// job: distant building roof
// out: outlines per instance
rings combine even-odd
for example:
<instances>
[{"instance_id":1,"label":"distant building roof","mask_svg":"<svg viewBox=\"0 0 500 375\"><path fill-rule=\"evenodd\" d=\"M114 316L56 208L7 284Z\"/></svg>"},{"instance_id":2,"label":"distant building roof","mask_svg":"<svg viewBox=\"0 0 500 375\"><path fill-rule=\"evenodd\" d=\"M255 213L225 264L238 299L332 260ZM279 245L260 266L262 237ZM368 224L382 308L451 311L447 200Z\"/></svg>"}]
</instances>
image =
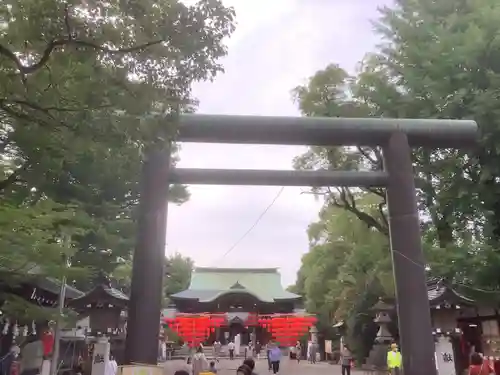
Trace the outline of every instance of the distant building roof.
<instances>
[{"instance_id":1,"label":"distant building roof","mask_svg":"<svg viewBox=\"0 0 500 375\"><path fill-rule=\"evenodd\" d=\"M49 277L39 278L34 281L37 286L42 289L50 292L56 295L60 294L61 283L59 280ZM70 285L66 284L65 289L65 295L66 299L73 299L78 298L84 295L84 293Z\"/></svg>"},{"instance_id":2,"label":"distant building roof","mask_svg":"<svg viewBox=\"0 0 500 375\"><path fill-rule=\"evenodd\" d=\"M69 303L71 307L84 307L88 304L97 303L107 303L123 307L127 306L129 300L128 296L119 290L104 284L99 284L88 292L77 298L75 298Z\"/></svg>"},{"instance_id":3,"label":"distant building roof","mask_svg":"<svg viewBox=\"0 0 500 375\"><path fill-rule=\"evenodd\" d=\"M431 307L433 307L445 304L458 305L474 305L478 302L476 300L458 291L458 286L452 286L451 284L440 278L435 278L427 280L427 291L429 302Z\"/></svg>"},{"instance_id":4,"label":"distant building roof","mask_svg":"<svg viewBox=\"0 0 500 375\"><path fill-rule=\"evenodd\" d=\"M255 297L261 301L270 303L282 300L296 300L301 298L299 295L286 291L281 284L281 276L277 268L216 268L198 267L193 270L189 287L184 291L171 295L171 299L195 299L201 302L211 302L223 295L233 293L246 293Z\"/></svg>"}]
</instances>

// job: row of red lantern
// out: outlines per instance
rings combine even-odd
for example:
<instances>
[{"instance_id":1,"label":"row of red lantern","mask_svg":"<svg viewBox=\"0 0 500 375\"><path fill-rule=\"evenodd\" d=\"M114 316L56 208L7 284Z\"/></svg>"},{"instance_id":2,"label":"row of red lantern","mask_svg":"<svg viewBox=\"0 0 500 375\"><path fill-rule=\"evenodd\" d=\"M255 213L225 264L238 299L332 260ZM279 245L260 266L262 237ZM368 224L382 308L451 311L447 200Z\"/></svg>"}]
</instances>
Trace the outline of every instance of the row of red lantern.
<instances>
[{"instance_id":1,"label":"row of red lantern","mask_svg":"<svg viewBox=\"0 0 500 375\"><path fill-rule=\"evenodd\" d=\"M264 318L259 319L259 324L268 330L274 338L283 345L291 345L294 343L308 332L310 327L318 320L313 316L272 316L268 319Z\"/></svg>"},{"instance_id":2,"label":"row of red lantern","mask_svg":"<svg viewBox=\"0 0 500 375\"><path fill-rule=\"evenodd\" d=\"M225 320L223 317L216 315L210 315L205 314L201 315L180 315L174 318L165 318L163 323L169 327L175 332L190 346L196 346L205 341L211 332L214 332L216 328L223 324Z\"/></svg>"},{"instance_id":3,"label":"row of red lantern","mask_svg":"<svg viewBox=\"0 0 500 375\"><path fill-rule=\"evenodd\" d=\"M225 320L221 315L214 315L204 314L202 315L180 315L173 319L169 318L164 319L164 323L172 329L186 342L196 345L206 340L210 333L222 325ZM261 318L257 318L256 314L252 314L252 320L257 321L260 325L268 330L274 338L282 342L293 342L308 332L309 328L316 322L316 318L312 316L280 315Z\"/></svg>"}]
</instances>

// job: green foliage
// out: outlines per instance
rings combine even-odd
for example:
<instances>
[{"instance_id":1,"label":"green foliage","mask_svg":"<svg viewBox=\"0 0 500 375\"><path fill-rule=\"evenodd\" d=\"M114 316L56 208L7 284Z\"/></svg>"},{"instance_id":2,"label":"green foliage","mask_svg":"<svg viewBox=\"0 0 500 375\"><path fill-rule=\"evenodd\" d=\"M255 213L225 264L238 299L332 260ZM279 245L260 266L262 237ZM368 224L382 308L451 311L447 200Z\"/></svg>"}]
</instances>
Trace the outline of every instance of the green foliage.
<instances>
[{"instance_id":1,"label":"green foliage","mask_svg":"<svg viewBox=\"0 0 500 375\"><path fill-rule=\"evenodd\" d=\"M163 282L164 286L163 289L163 306L167 307L169 303L169 296L184 290L188 288L191 278L191 274L194 267L194 262L189 257L185 257L178 253L175 253L174 255L166 257L165 261ZM130 290L132 271L132 260L131 259L122 262L118 267L116 267L111 276L112 279L122 291L128 294Z\"/></svg>"},{"instance_id":2,"label":"green foliage","mask_svg":"<svg viewBox=\"0 0 500 375\"><path fill-rule=\"evenodd\" d=\"M391 263L387 236L369 227L353 213L338 207L331 205L323 208L318 221L310 225L308 232L310 241L310 251L302 258L302 265L298 273L298 279L294 289L305 298L307 311L319 315L319 329L328 333L333 322L347 321L350 330L348 340L355 353L364 355L366 348L366 330L373 329L367 320L367 311L377 300L381 296L393 296L394 292ZM357 200L358 208L376 217L380 200L377 195L365 195Z\"/></svg>"},{"instance_id":3,"label":"green foliage","mask_svg":"<svg viewBox=\"0 0 500 375\"><path fill-rule=\"evenodd\" d=\"M164 281L164 295L166 299L171 295L182 291L188 288L191 279L191 275L194 267L194 263L192 259L188 257L185 257L178 253L175 254L166 258L166 270L165 268L166 277Z\"/></svg>"},{"instance_id":4,"label":"green foliage","mask_svg":"<svg viewBox=\"0 0 500 375\"><path fill-rule=\"evenodd\" d=\"M331 65L315 74L306 84L292 91L302 113L307 116L353 117L446 118L475 119L481 130L480 146L473 150L413 150L414 174L424 182L417 195L424 246L427 258L429 275L443 277L456 283L492 290L500 288L498 272L500 265L500 194L498 182L500 175L500 104L500 41L496 26L500 18L500 3L489 0L432 1L422 0L396 0L394 5L382 9L376 27L385 42L362 61L355 76L350 76L338 66ZM348 319L351 327L348 333L351 337L360 334L358 328L364 325L362 318L374 297L393 296L389 286L390 265L386 243L375 242L373 249L381 249L378 260L365 250L359 240L364 238L368 229L385 237L388 233L385 194L381 189L355 188L314 189L326 199L320 221L312 225L309 231L326 231L328 241L312 239L310 252L304 257L296 287L303 292L309 308L322 314L331 313L331 319ZM380 170L383 162L381 150L376 148L340 147L329 148L313 147L295 160L295 167L301 169ZM365 225L364 232L351 224L342 228L327 226L336 212L340 210L357 218ZM360 268L370 262L373 268L382 270L386 276L371 284L370 271L365 274L352 266L348 258L332 259L348 253ZM364 294L360 288L355 294L351 288L364 280L370 293ZM378 202L368 207L362 204L367 197L377 197ZM338 287L332 280L348 280L347 286ZM347 277L340 277L340 268L348 266ZM354 229L358 235L346 240Z\"/></svg>"},{"instance_id":5,"label":"green foliage","mask_svg":"<svg viewBox=\"0 0 500 375\"><path fill-rule=\"evenodd\" d=\"M74 268L94 271L75 275L76 286L87 290L96 271L111 273L123 259L129 259L134 246L136 209L139 199L139 180L144 151L154 147L161 147L165 141L175 135L175 114L193 110L197 102L191 97L191 83L212 78L223 69L217 60L227 53L223 41L233 30L233 9L225 8L220 0L202 0L190 7L176 0L148 1L103 1L7 0L0 5L0 196L2 215L2 249L0 255L10 258L1 266L14 270L33 264L40 264L40 274L61 274L63 268L58 244L63 234L70 237L70 251ZM189 196L183 186L172 186L169 198L176 203L183 203ZM62 211L66 216L63 225L59 224Z\"/></svg>"}]
</instances>

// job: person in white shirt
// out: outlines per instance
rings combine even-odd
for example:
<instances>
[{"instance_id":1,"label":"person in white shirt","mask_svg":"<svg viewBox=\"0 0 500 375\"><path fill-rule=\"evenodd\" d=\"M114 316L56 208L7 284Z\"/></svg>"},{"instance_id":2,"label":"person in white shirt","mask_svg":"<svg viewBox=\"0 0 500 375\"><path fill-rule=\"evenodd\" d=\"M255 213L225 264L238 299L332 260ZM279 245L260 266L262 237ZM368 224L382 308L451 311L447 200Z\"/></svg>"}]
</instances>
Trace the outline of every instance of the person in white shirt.
<instances>
[{"instance_id":1,"label":"person in white shirt","mask_svg":"<svg viewBox=\"0 0 500 375\"><path fill-rule=\"evenodd\" d=\"M228 345L229 354L230 358L230 360L233 360L234 358L235 345L234 342L230 341Z\"/></svg>"},{"instance_id":2,"label":"person in white shirt","mask_svg":"<svg viewBox=\"0 0 500 375\"><path fill-rule=\"evenodd\" d=\"M314 363L315 361L314 355L315 357L314 349L314 345L312 341L310 341L312 340L308 341L307 350L307 355L309 363Z\"/></svg>"},{"instance_id":3,"label":"person in white shirt","mask_svg":"<svg viewBox=\"0 0 500 375\"><path fill-rule=\"evenodd\" d=\"M194 375L198 375L202 372L206 371L208 368L208 362L203 352L203 346L199 345L196 352L193 356L192 363L192 374Z\"/></svg>"},{"instance_id":4,"label":"person in white shirt","mask_svg":"<svg viewBox=\"0 0 500 375\"><path fill-rule=\"evenodd\" d=\"M116 361L113 355L111 353L109 361L107 361L105 369L105 375L116 375L118 366Z\"/></svg>"},{"instance_id":5,"label":"person in white shirt","mask_svg":"<svg viewBox=\"0 0 500 375\"><path fill-rule=\"evenodd\" d=\"M221 349L221 343L217 340L216 340L213 345L214 357L217 362L219 362L220 353Z\"/></svg>"}]
</instances>

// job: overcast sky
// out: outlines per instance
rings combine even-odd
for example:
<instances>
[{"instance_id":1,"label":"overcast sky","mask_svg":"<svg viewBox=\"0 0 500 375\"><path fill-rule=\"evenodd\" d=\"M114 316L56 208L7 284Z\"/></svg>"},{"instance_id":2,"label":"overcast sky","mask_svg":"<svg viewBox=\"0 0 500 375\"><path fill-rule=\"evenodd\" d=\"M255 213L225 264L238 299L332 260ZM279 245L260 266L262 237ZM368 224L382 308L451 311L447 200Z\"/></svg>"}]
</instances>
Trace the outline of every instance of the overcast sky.
<instances>
[{"instance_id":1,"label":"overcast sky","mask_svg":"<svg viewBox=\"0 0 500 375\"><path fill-rule=\"evenodd\" d=\"M194 94L200 101L199 113L224 114L298 116L297 106L291 99L290 90L330 63L336 63L351 72L366 52L373 50L378 41L370 23L377 15L377 7L388 3L388 0L225 0L226 4L235 7L238 26L229 43L229 55L222 61L226 72L218 76L214 82L195 85ZM191 200L182 206L170 205L167 233L167 254L178 252L192 258L198 266L241 267L280 267L284 286L294 283L302 255L308 251L307 226L316 219L321 204L310 195L299 194L305 189L287 187L253 231L224 258L223 255L251 226L275 197L280 187L271 187L190 186ZM179 166L205 168L276 169L291 169L293 158L305 150L299 147L191 144L183 144Z\"/></svg>"}]
</instances>

